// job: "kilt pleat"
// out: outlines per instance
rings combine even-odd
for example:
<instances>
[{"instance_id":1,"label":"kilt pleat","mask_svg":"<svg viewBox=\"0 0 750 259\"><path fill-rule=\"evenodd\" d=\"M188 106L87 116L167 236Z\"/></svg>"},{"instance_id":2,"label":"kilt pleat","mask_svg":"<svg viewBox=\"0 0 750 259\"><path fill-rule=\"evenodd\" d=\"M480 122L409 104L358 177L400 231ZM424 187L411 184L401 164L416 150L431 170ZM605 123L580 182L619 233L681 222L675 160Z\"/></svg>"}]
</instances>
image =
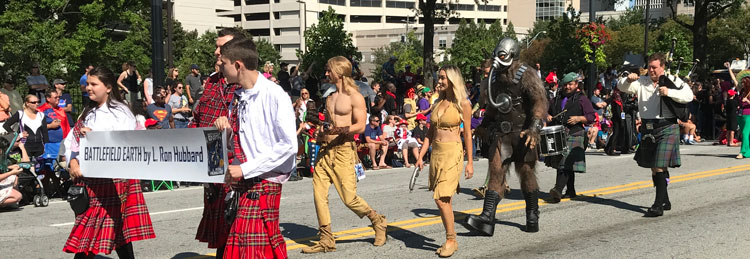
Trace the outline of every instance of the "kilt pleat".
<instances>
[{"instance_id":1,"label":"kilt pleat","mask_svg":"<svg viewBox=\"0 0 750 259\"><path fill-rule=\"evenodd\" d=\"M208 243L208 248L218 248L226 244L227 236L229 232L229 228L224 219L224 211L226 206L224 201L228 188L226 185L220 184L216 184L217 188L220 188L217 197L210 201L204 197L204 208L201 220L195 238L199 241ZM211 191L209 190L205 190L204 192Z\"/></svg>"},{"instance_id":2,"label":"kilt pleat","mask_svg":"<svg viewBox=\"0 0 750 259\"><path fill-rule=\"evenodd\" d=\"M545 165L557 169L582 173L586 172L585 151L587 146L585 132L586 131L582 130L568 135L566 141L568 151L564 152L560 155L545 158Z\"/></svg>"},{"instance_id":3,"label":"kilt pleat","mask_svg":"<svg viewBox=\"0 0 750 259\"><path fill-rule=\"evenodd\" d=\"M76 217L75 223L63 251L70 253L91 253L95 254L102 253L109 254L119 246L135 241L155 238L150 217L141 189L139 180L83 178L89 197L89 209Z\"/></svg>"},{"instance_id":4,"label":"kilt pleat","mask_svg":"<svg viewBox=\"0 0 750 259\"><path fill-rule=\"evenodd\" d=\"M225 258L287 258L286 245L279 227L279 206L280 202L282 185L278 183L275 183L264 180L260 183L255 183L241 182L239 186L233 186L234 190L239 194L239 206L237 214L229 230L224 254ZM247 197L247 192L261 192L260 196L256 201Z\"/></svg>"},{"instance_id":5,"label":"kilt pleat","mask_svg":"<svg viewBox=\"0 0 750 259\"><path fill-rule=\"evenodd\" d=\"M642 139L634 158L639 166L646 168L664 168L668 167L675 168L680 166L681 164L679 148L679 127L676 123L671 125L656 129L651 132L655 142L648 141L642 138Z\"/></svg>"}]
</instances>

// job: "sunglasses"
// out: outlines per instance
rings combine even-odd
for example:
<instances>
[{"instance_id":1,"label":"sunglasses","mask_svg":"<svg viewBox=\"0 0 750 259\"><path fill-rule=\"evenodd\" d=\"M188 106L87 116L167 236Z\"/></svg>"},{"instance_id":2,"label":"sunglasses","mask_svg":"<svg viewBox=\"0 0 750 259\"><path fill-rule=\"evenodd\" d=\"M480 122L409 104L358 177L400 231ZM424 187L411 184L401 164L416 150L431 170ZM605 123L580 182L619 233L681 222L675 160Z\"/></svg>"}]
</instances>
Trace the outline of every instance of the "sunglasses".
<instances>
[{"instance_id":1,"label":"sunglasses","mask_svg":"<svg viewBox=\"0 0 750 259\"><path fill-rule=\"evenodd\" d=\"M30 101L28 103L33 104L37 104L40 102L38 101Z\"/></svg>"}]
</instances>

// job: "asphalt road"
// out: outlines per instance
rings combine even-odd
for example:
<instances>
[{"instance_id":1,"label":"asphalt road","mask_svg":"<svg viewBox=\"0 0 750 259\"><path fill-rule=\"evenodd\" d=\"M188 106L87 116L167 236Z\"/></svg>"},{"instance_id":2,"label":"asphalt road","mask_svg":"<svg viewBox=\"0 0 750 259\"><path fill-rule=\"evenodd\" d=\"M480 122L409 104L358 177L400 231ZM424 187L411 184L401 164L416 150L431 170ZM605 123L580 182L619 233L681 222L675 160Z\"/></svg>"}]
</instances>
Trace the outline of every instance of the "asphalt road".
<instances>
[{"instance_id":1,"label":"asphalt road","mask_svg":"<svg viewBox=\"0 0 750 259\"><path fill-rule=\"evenodd\" d=\"M521 230L525 222L524 205L517 178L512 171L509 183L513 191L499 204L497 217L499 221L493 237L478 236L462 223L466 215L481 213L482 201L471 195L471 189L482 184L487 170L487 160L475 162L475 178L461 181L461 193L453 197L459 248L454 258L680 258L746 258L750 251L750 233L747 224L750 207L750 167L747 161L733 159L739 149L702 144L682 147L682 167L671 171L672 180L669 189L673 209L660 218L643 218L643 212L653 203L654 195L649 170L637 167L631 155L608 157L597 151L587 153L588 173L576 175L576 188L584 197L555 204L541 203L540 233L526 233ZM444 242L445 236L431 193L427 191L425 173L418 179L417 188L410 193L407 186L412 169L367 171L367 178L360 182L358 192L373 208L386 215L389 222L388 243L382 247L372 247L373 233L366 218L361 220L343 206L333 187L329 196L333 227L337 240L337 251L331 254L301 255L300 249L315 240L317 221L313 204L311 179L284 184L281 209L281 228L286 239L290 258L433 258L435 249ZM193 239L202 211L202 188L191 187L170 191L159 191L145 195L158 238L134 243L136 255L140 258L212 258L214 251ZM47 208L24 207L19 210L0 212L4 230L0 232L0 258L73 258L61 251L72 226L73 214L65 202L54 200ZM538 164L542 199L547 198L547 192L554 184L555 172ZM98 258L116 258L115 254Z\"/></svg>"}]
</instances>

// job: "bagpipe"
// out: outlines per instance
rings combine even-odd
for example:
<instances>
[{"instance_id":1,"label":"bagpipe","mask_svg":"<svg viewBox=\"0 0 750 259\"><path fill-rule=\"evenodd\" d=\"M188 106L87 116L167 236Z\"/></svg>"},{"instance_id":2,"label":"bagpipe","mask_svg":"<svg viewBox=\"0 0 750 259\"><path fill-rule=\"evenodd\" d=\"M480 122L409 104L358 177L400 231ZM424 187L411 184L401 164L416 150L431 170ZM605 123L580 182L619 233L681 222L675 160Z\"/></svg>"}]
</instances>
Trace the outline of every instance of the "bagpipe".
<instances>
[{"instance_id":1,"label":"bagpipe","mask_svg":"<svg viewBox=\"0 0 750 259\"><path fill-rule=\"evenodd\" d=\"M678 74L672 75L669 72L673 62L673 58L676 42L676 38L672 38L671 49L667 57L667 62L664 74L659 77L658 85L661 87L666 87L671 90L681 90L684 85L680 84L681 85L674 84L678 79ZM680 103L673 100L673 99L666 96L661 96L660 117L663 118L663 107L666 106L668 110L674 114L680 121L687 121L689 118L689 112L686 104ZM690 73L694 70L698 62L696 60Z\"/></svg>"}]
</instances>

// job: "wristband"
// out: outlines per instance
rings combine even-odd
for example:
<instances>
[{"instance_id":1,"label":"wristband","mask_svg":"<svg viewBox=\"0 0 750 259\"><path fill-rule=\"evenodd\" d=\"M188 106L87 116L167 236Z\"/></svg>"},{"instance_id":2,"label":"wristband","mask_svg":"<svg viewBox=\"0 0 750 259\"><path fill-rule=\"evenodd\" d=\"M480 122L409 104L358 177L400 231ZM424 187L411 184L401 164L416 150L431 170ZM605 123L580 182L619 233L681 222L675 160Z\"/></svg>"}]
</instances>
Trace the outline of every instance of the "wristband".
<instances>
[{"instance_id":1,"label":"wristband","mask_svg":"<svg viewBox=\"0 0 750 259\"><path fill-rule=\"evenodd\" d=\"M542 128L542 122L540 118L532 118L532 121L529 127L529 129L534 131L539 132Z\"/></svg>"}]
</instances>

